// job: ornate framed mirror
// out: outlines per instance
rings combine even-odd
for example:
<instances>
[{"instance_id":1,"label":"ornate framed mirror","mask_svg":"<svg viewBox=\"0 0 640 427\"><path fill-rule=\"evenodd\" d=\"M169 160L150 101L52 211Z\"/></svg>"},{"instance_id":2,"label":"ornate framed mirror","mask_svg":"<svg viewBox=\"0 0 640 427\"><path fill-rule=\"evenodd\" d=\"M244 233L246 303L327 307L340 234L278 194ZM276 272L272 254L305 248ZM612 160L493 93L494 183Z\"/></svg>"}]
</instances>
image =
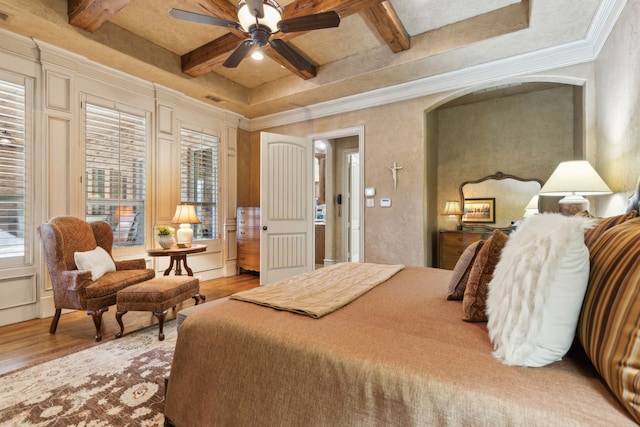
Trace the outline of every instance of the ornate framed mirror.
<instances>
[{"instance_id":1,"label":"ornate framed mirror","mask_svg":"<svg viewBox=\"0 0 640 427\"><path fill-rule=\"evenodd\" d=\"M540 190L543 184L541 180L536 178L523 178L498 171L494 174L486 176L476 180L466 181L460 184L459 191L463 214L461 222L463 229L495 229L510 230L514 228L514 223L522 219L527 205Z\"/></svg>"}]
</instances>

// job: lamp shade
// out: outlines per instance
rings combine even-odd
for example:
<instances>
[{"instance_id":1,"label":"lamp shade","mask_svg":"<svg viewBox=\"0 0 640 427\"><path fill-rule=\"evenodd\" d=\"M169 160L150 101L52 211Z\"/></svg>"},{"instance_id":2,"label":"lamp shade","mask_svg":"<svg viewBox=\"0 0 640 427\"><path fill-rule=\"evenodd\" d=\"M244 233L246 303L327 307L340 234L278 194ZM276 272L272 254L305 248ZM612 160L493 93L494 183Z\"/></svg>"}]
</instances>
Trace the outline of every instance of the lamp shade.
<instances>
[{"instance_id":1,"label":"lamp shade","mask_svg":"<svg viewBox=\"0 0 640 427\"><path fill-rule=\"evenodd\" d=\"M613 193L607 185L588 162L584 160L578 161L569 161L560 163L541 189L539 194L553 196L580 195L584 196L608 194Z\"/></svg>"},{"instance_id":2,"label":"lamp shade","mask_svg":"<svg viewBox=\"0 0 640 427\"><path fill-rule=\"evenodd\" d=\"M539 213L538 207L539 203L539 195L535 194L530 200L526 206L525 205L524 213L523 217L527 217L535 215Z\"/></svg>"},{"instance_id":3,"label":"lamp shade","mask_svg":"<svg viewBox=\"0 0 640 427\"><path fill-rule=\"evenodd\" d=\"M171 222L181 224L196 224L200 223L200 221L196 214L194 205L180 204L182 205L177 205L175 213Z\"/></svg>"},{"instance_id":4,"label":"lamp shade","mask_svg":"<svg viewBox=\"0 0 640 427\"><path fill-rule=\"evenodd\" d=\"M453 201L449 200L451 201L446 201L445 206L442 212L440 213L443 215L462 215L462 212L460 207L460 203L457 201Z\"/></svg>"},{"instance_id":5,"label":"lamp shade","mask_svg":"<svg viewBox=\"0 0 640 427\"><path fill-rule=\"evenodd\" d=\"M278 31L277 23L281 20L282 9L275 0L262 0L262 5L264 12L262 17L256 17L256 11L252 9L251 5L257 1L255 0L240 0L238 4L238 20L245 32L251 32L251 26L260 25L268 27L272 34ZM258 6L260 3L258 0Z\"/></svg>"}]
</instances>

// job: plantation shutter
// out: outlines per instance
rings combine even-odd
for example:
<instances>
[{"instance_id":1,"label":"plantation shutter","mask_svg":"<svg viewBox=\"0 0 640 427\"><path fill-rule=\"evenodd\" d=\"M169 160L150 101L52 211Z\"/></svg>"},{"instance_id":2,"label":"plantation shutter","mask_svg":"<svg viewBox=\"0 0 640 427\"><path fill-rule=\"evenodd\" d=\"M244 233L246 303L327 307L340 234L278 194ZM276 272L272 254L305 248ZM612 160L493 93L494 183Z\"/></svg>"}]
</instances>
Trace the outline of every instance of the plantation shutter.
<instances>
[{"instance_id":1,"label":"plantation shutter","mask_svg":"<svg viewBox=\"0 0 640 427\"><path fill-rule=\"evenodd\" d=\"M85 141L86 216L88 221L104 220L110 223L114 231L114 247L133 246L144 245L144 230L146 190L146 151L147 129L145 114L138 115L86 102Z\"/></svg>"},{"instance_id":2,"label":"plantation shutter","mask_svg":"<svg viewBox=\"0 0 640 427\"><path fill-rule=\"evenodd\" d=\"M181 203L193 204L201 224L193 224L194 234L194 240L215 240L219 238L218 225L218 154L219 140L217 136L203 132L182 128L180 136L181 142Z\"/></svg>"},{"instance_id":3,"label":"plantation shutter","mask_svg":"<svg viewBox=\"0 0 640 427\"><path fill-rule=\"evenodd\" d=\"M21 257L25 255L25 228L27 213L26 198L28 190L26 148L26 86L6 81L0 79L0 258Z\"/></svg>"}]
</instances>

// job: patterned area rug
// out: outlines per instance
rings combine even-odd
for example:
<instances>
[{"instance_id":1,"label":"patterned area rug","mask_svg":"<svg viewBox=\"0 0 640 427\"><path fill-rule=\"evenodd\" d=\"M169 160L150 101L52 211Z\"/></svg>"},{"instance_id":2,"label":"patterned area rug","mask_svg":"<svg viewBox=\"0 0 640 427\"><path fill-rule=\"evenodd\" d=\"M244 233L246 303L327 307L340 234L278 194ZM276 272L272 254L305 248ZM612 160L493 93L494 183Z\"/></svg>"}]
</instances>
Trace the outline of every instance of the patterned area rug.
<instances>
[{"instance_id":1,"label":"patterned area rug","mask_svg":"<svg viewBox=\"0 0 640 427\"><path fill-rule=\"evenodd\" d=\"M0 376L0 426L36 426L40 427L59 426L94 427L121 426L162 426L164 422L163 410L164 404L164 377L169 373L177 336L175 319L164 324L165 340L159 342L157 324L121 338L44 363Z\"/></svg>"}]
</instances>

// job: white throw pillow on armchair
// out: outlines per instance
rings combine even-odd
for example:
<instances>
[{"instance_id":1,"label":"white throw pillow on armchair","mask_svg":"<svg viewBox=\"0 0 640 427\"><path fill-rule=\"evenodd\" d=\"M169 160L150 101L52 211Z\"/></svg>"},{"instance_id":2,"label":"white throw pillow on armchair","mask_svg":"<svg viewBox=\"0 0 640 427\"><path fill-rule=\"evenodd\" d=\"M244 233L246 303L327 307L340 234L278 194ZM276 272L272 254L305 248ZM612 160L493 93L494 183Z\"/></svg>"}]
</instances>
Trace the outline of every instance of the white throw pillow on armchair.
<instances>
[{"instance_id":1,"label":"white throw pillow on armchair","mask_svg":"<svg viewBox=\"0 0 640 427\"><path fill-rule=\"evenodd\" d=\"M511 236L503 250L489 286L487 301L488 330L494 349L494 356L510 365L539 367L560 360L572 345L589 275L589 253L584 243L584 229L592 225L592 220L582 217L569 217L558 214L542 214L527 218Z\"/></svg>"},{"instance_id":2,"label":"white throw pillow on armchair","mask_svg":"<svg viewBox=\"0 0 640 427\"><path fill-rule=\"evenodd\" d=\"M92 279L94 282L108 272L116 271L116 267L114 262L110 255L102 247L98 246L94 250L83 252L75 252L74 257L75 263L79 270L88 270L92 272Z\"/></svg>"}]
</instances>

